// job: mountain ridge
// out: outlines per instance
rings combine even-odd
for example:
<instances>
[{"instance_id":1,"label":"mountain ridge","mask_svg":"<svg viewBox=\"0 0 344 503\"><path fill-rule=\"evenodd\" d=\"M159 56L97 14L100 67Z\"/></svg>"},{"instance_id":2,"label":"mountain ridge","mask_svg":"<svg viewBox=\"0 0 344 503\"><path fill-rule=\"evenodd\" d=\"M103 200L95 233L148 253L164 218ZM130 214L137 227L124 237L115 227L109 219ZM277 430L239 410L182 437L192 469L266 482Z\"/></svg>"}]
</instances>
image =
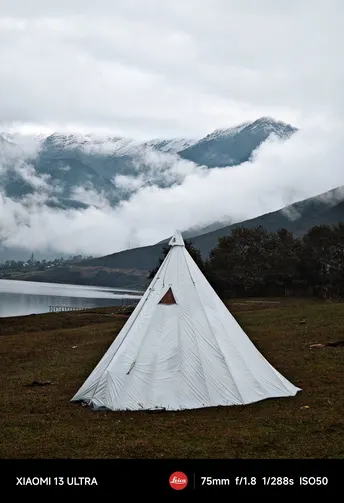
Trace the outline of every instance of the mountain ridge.
<instances>
[{"instance_id":1,"label":"mountain ridge","mask_svg":"<svg viewBox=\"0 0 344 503\"><path fill-rule=\"evenodd\" d=\"M37 271L26 274L14 273L13 279L33 281L45 281L59 283L85 284L99 286L146 289L149 283L148 276L149 272L157 266L170 237L156 244L124 250L101 257L84 260L67 267L59 267L42 271ZM275 232L282 228L289 230L298 238L316 225L334 225L344 221L344 185L327 192L297 202L277 210L206 233L189 238L195 248L200 250L203 259L207 258L208 254L217 244L220 237L229 235L234 228L241 227L249 228L261 226L269 232ZM183 238L186 239L185 232Z\"/></svg>"},{"instance_id":2,"label":"mountain ridge","mask_svg":"<svg viewBox=\"0 0 344 503\"><path fill-rule=\"evenodd\" d=\"M254 121L246 122L232 128L216 130L178 154L183 158L188 160L206 165L210 168L215 167L224 167L237 165L249 160L255 150L273 134L278 138L282 140L288 140L290 136L299 130L295 127L281 121L277 121L268 117L262 117Z\"/></svg>"},{"instance_id":3,"label":"mountain ridge","mask_svg":"<svg viewBox=\"0 0 344 503\"><path fill-rule=\"evenodd\" d=\"M248 228L261 225L269 231L274 232L283 227L293 232L296 236L300 236L315 225L327 224L332 225L344 220L344 185L310 198L304 199L275 211L269 212L254 218L231 224L204 234L197 235L189 238L195 247L199 249L203 258L207 258L210 251L216 245L219 238L230 234L231 230L238 227L244 227ZM125 250L93 259L82 263L86 265L99 265L116 268L116 270L133 268L146 271L154 268L170 238L170 236L156 244Z\"/></svg>"},{"instance_id":4,"label":"mountain ridge","mask_svg":"<svg viewBox=\"0 0 344 503\"><path fill-rule=\"evenodd\" d=\"M202 138L197 139L183 138L170 138L141 141L116 136L112 137L94 134L64 133L58 132L28 136L12 133L0 133L0 188L2 195L16 202L22 203L29 207L31 197L37 195L45 206L63 211L74 210L81 210L91 207L98 208L100 203L105 203L114 208L131 197L135 192L148 185L154 185L160 188L167 188L181 183L190 171L190 167L182 163L188 161L199 167L210 169L217 167L230 166L250 160L254 151L273 134L284 141L297 131L295 127L268 117L262 117L258 119L227 128L216 129ZM35 249L23 250L12 248L4 252L1 248L7 244L0 232L0 260L12 253L12 260L33 253L43 256L44 250ZM196 232L204 232L227 225L231 219L229 215L226 221L213 222ZM175 164L181 161L180 168L174 170ZM55 257L66 256L57 251ZM191 228L187 235L195 233Z\"/></svg>"}]
</instances>

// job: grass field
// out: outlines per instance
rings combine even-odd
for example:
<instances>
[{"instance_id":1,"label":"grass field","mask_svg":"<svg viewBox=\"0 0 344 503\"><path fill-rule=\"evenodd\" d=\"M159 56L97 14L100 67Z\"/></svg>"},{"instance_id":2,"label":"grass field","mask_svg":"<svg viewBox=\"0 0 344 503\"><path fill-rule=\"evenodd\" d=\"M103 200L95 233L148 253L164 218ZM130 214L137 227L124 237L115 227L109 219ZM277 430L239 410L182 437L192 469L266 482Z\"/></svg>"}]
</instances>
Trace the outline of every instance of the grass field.
<instances>
[{"instance_id":1,"label":"grass field","mask_svg":"<svg viewBox=\"0 0 344 503\"><path fill-rule=\"evenodd\" d=\"M310 344L344 339L344 304L315 301L287 301L275 299L281 303L267 304L238 301L229 304L231 311L252 340L270 363L302 390L296 397L270 400L247 406L208 409L175 413L115 412L94 412L78 404L70 403L71 398L102 356L125 321L113 308L82 312L59 313L0 319L1 396L0 437L0 458L7 458L344 458L344 347L311 349ZM39 387L25 387L34 380L51 381L50 385Z\"/></svg>"}]
</instances>

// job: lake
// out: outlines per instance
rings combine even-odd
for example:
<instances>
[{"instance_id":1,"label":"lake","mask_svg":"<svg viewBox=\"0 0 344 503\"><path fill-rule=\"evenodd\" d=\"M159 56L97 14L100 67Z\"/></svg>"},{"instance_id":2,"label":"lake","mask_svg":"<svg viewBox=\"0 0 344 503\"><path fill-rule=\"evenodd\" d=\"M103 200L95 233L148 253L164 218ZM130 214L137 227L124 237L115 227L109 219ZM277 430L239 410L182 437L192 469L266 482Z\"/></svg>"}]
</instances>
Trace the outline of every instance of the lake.
<instances>
[{"instance_id":1,"label":"lake","mask_svg":"<svg viewBox=\"0 0 344 503\"><path fill-rule=\"evenodd\" d=\"M49 312L51 306L63 306L83 308L92 308L121 305L122 299L129 299L123 302L127 302L131 299L139 299L143 292L127 290L118 288L113 288L90 286L21 281L0 279L0 317L7 317L43 313Z\"/></svg>"}]
</instances>

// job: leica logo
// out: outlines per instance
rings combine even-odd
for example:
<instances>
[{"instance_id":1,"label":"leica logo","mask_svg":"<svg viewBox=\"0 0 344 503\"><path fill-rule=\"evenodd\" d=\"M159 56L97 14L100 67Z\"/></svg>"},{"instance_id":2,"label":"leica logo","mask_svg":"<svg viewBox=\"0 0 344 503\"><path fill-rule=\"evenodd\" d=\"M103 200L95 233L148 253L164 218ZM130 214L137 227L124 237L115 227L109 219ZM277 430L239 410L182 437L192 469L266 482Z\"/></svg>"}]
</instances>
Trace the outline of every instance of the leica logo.
<instances>
[{"instance_id":1,"label":"leica logo","mask_svg":"<svg viewBox=\"0 0 344 503\"><path fill-rule=\"evenodd\" d=\"M188 479L184 472L175 472L170 476L169 481L170 485L173 489L178 490L184 489L187 485L188 483Z\"/></svg>"},{"instance_id":2,"label":"leica logo","mask_svg":"<svg viewBox=\"0 0 344 503\"><path fill-rule=\"evenodd\" d=\"M186 479L184 478L179 478L175 476L174 476L171 482L172 483L180 484L184 484L186 483Z\"/></svg>"}]
</instances>

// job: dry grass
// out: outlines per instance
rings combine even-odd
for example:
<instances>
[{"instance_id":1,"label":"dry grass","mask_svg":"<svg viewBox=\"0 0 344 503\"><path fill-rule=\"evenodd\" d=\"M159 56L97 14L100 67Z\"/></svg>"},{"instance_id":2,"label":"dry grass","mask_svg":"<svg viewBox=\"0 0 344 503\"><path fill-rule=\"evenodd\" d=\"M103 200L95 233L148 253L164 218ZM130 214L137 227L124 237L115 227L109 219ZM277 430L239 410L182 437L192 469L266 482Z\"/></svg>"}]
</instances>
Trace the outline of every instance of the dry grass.
<instances>
[{"instance_id":1,"label":"dry grass","mask_svg":"<svg viewBox=\"0 0 344 503\"><path fill-rule=\"evenodd\" d=\"M0 323L1 382L2 387L0 458L344 458L344 417L343 376L344 348L308 349L312 343L344 339L344 304L281 300L281 304L260 304L235 301L230 306L233 313L256 345L273 365L295 384L304 389L294 398L269 400L248 406L211 409L188 412L154 414L141 412L133 413L98 413L69 401L108 347L125 320L112 315L114 308L85 312L61 313L2 319ZM52 381L51 385L43 387L24 387L35 380Z\"/></svg>"}]
</instances>

